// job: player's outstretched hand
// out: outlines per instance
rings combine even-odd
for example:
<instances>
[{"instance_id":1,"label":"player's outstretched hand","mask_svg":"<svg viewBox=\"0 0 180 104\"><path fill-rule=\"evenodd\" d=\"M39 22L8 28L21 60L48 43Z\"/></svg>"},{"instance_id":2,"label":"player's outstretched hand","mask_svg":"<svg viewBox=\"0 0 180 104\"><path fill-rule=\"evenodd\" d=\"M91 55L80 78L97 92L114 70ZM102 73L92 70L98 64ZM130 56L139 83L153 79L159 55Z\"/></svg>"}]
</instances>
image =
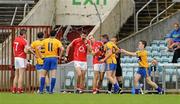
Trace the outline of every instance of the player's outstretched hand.
<instances>
[{"instance_id":1,"label":"player's outstretched hand","mask_svg":"<svg viewBox=\"0 0 180 104\"><path fill-rule=\"evenodd\" d=\"M124 49L120 49L121 54L122 53L125 53L125 50Z\"/></svg>"},{"instance_id":2,"label":"player's outstretched hand","mask_svg":"<svg viewBox=\"0 0 180 104\"><path fill-rule=\"evenodd\" d=\"M106 60L103 59L99 60L99 62L106 62L104 61Z\"/></svg>"}]
</instances>

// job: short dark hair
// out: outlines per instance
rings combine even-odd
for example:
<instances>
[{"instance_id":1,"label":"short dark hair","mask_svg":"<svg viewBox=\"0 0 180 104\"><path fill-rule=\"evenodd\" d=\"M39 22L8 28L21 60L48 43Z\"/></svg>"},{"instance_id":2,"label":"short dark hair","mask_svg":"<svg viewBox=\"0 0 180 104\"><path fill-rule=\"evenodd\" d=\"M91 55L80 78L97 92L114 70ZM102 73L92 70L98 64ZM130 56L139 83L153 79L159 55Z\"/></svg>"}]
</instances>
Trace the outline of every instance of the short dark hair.
<instances>
[{"instance_id":1,"label":"short dark hair","mask_svg":"<svg viewBox=\"0 0 180 104\"><path fill-rule=\"evenodd\" d=\"M54 37L55 36L56 36L57 31L56 30L52 30L50 33L50 36Z\"/></svg>"},{"instance_id":2,"label":"short dark hair","mask_svg":"<svg viewBox=\"0 0 180 104\"><path fill-rule=\"evenodd\" d=\"M40 39L44 37L44 33L43 32L39 32L37 35L37 39L38 38Z\"/></svg>"},{"instance_id":3,"label":"short dark hair","mask_svg":"<svg viewBox=\"0 0 180 104\"><path fill-rule=\"evenodd\" d=\"M147 45L147 42L144 40L140 40L140 42L144 45L144 49Z\"/></svg>"},{"instance_id":4,"label":"short dark hair","mask_svg":"<svg viewBox=\"0 0 180 104\"><path fill-rule=\"evenodd\" d=\"M26 34L27 30L23 29L20 30L20 35L22 35Z\"/></svg>"},{"instance_id":5,"label":"short dark hair","mask_svg":"<svg viewBox=\"0 0 180 104\"><path fill-rule=\"evenodd\" d=\"M102 35L102 38L109 40L109 36L107 34L103 34L105 35Z\"/></svg>"}]
</instances>

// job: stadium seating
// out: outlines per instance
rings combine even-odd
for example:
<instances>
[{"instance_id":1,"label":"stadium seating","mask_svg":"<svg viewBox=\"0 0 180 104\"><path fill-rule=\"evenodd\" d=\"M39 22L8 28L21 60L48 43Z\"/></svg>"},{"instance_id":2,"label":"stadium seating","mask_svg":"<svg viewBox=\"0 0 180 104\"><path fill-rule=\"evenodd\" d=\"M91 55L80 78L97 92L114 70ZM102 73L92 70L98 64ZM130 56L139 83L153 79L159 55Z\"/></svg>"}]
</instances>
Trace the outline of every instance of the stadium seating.
<instances>
[{"instance_id":1,"label":"stadium seating","mask_svg":"<svg viewBox=\"0 0 180 104\"><path fill-rule=\"evenodd\" d=\"M1 14L0 21L0 25L2 26L7 25L5 26L12 25L18 25L23 19L26 14L33 8L35 4L34 0L0 0L0 16ZM14 21L12 23L12 18L15 13L15 15ZM15 12L16 11L15 7L16 9L17 7L17 10L16 15ZM26 13L25 15L23 14ZM26 11L25 9L26 7Z\"/></svg>"},{"instance_id":2,"label":"stadium seating","mask_svg":"<svg viewBox=\"0 0 180 104\"><path fill-rule=\"evenodd\" d=\"M146 49L148 52L148 60L149 64L155 57L158 60L159 64L163 65L161 66L168 65L165 67L163 67L165 74L165 81L168 82L174 82L176 81L176 77L175 72L174 72L177 68L172 65L171 66L171 62L173 57L173 52L168 52L167 49L167 44L165 40L153 40L150 44L150 46L147 46ZM132 83L131 81L134 75L133 74L133 69L135 73L138 69L137 65L138 59L136 57L124 56L121 59L121 64L123 71L123 75L124 79L123 83L124 81L123 87L126 88L132 87L131 84ZM163 72L159 72L159 80L158 78L159 83L162 83L162 77ZM178 70L178 74L180 74L180 70ZM180 59L177 61L180 62Z\"/></svg>"}]
</instances>

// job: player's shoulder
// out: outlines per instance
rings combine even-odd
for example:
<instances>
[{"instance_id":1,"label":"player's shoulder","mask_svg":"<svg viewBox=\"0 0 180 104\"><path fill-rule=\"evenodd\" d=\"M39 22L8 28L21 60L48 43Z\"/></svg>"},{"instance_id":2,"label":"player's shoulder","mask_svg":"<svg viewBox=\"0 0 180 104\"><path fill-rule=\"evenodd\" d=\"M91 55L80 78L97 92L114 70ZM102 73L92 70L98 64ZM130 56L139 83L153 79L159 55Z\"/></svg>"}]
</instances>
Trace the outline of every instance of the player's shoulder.
<instances>
[{"instance_id":1,"label":"player's shoulder","mask_svg":"<svg viewBox=\"0 0 180 104\"><path fill-rule=\"evenodd\" d=\"M32 44L36 44L40 41L38 40L36 40L31 43Z\"/></svg>"},{"instance_id":2,"label":"player's shoulder","mask_svg":"<svg viewBox=\"0 0 180 104\"><path fill-rule=\"evenodd\" d=\"M103 44L103 42L98 40L98 41L95 42L98 44Z\"/></svg>"},{"instance_id":3,"label":"player's shoulder","mask_svg":"<svg viewBox=\"0 0 180 104\"><path fill-rule=\"evenodd\" d=\"M48 39L50 38L46 38L41 41L43 42L50 40Z\"/></svg>"},{"instance_id":4,"label":"player's shoulder","mask_svg":"<svg viewBox=\"0 0 180 104\"><path fill-rule=\"evenodd\" d=\"M72 41L73 44L76 43L80 42L82 39L81 38L77 38Z\"/></svg>"},{"instance_id":5,"label":"player's shoulder","mask_svg":"<svg viewBox=\"0 0 180 104\"><path fill-rule=\"evenodd\" d=\"M105 44L108 46L113 46L114 45L113 42L110 41Z\"/></svg>"},{"instance_id":6,"label":"player's shoulder","mask_svg":"<svg viewBox=\"0 0 180 104\"><path fill-rule=\"evenodd\" d=\"M83 39L79 38L77 38L72 41L76 42L81 41Z\"/></svg>"},{"instance_id":7,"label":"player's shoulder","mask_svg":"<svg viewBox=\"0 0 180 104\"><path fill-rule=\"evenodd\" d=\"M147 50L143 50L144 55L145 54L148 54L148 51Z\"/></svg>"}]
</instances>

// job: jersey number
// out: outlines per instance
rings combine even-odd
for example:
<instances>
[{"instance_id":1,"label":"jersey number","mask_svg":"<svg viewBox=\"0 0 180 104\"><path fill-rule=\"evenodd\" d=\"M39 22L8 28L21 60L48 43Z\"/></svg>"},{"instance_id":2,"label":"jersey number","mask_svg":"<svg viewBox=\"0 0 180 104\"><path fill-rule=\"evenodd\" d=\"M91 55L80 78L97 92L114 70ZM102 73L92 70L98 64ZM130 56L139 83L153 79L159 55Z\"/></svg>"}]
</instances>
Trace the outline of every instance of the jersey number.
<instances>
[{"instance_id":1,"label":"jersey number","mask_svg":"<svg viewBox=\"0 0 180 104\"><path fill-rule=\"evenodd\" d=\"M15 51L17 51L19 43L18 42L14 42L15 46Z\"/></svg>"},{"instance_id":2,"label":"jersey number","mask_svg":"<svg viewBox=\"0 0 180 104\"><path fill-rule=\"evenodd\" d=\"M48 43L48 51L53 51L53 43Z\"/></svg>"}]
</instances>

